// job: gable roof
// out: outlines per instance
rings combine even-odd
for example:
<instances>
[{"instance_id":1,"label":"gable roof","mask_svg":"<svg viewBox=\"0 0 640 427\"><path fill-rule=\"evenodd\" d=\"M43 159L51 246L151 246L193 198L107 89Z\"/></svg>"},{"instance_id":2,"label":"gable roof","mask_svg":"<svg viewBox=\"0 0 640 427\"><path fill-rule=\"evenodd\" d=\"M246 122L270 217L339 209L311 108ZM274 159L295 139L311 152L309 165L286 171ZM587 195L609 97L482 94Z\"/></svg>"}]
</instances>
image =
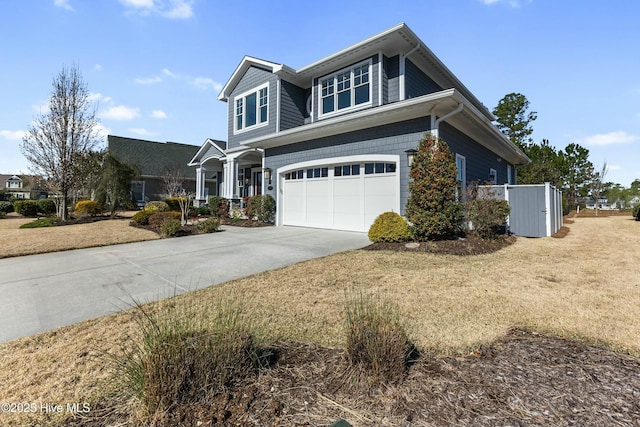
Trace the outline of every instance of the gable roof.
<instances>
[{"instance_id":1,"label":"gable roof","mask_svg":"<svg viewBox=\"0 0 640 427\"><path fill-rule=\"evenodd\" d=\"M194 171L188 164L200 147L193 145L170 142L165 143L117 136L112 135L108 135L108 143L107 148L110 153L119 160L137 168L138 172L141 176L150 176L161 177L166 174L167 168L178 170L183 177L190 178L196 177Z\"/></svg>"},{"instance_id":2,"label":"gable roof","mask_svg":"<svg viewBox=\"0 0 640 427\"><path fill-rule=\"evenodd\" d=\"M226 150L226 142L212 139L208 138L191 160L188 164L190 166L196 166L201 164L212 158L220 160L226 157L225 148Z\"/></svg>"},{"instance_id":3,"label":"gable roof","mask_svg":"<svg viewBox=\"0 0 640 427\"><path fill-rule=\"evenodd\" d=\"M245 56L219 94L218 99L226 102L230 94L249 67L254 66L268 70L288 81L304 88L310 88L313 77L320 77L347 66L361 59L381 52L388 57L408 54L408 58L427 73L440 87L447 89L454 88L468 100L482 114L490 121L494 121L495 117L491 113L436 56L416 34L403 22L384 31L303 67L296 70L285 65Z\"/></svg>"}]
</instances>

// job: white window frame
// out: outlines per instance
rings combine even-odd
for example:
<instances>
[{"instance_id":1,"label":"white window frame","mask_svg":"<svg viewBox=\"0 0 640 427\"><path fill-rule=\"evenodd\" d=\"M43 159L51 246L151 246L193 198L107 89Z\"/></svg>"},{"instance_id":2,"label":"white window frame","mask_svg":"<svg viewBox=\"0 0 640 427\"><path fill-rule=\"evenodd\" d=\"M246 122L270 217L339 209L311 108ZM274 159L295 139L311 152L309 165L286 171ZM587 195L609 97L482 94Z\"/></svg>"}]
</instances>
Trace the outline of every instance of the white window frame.
<instances>
[{"instance_id":1,"label":"white window frame","mask_svg":"<svg viewBox=\"0 0 640 427\"><path fill-rule=\"evenodd\" d=\"M266 126L269 124L269 82L268 82L235 96L232 103L233 111L233 124L234 134L237 134L245 132L258 128ZM247 107L246 99L248 96L256 94L256 123L248 126L246 125ZM261 121L261 108L266 108L266 121ZM238 130L238 118L240 114L242 118L242 127ZM266 88L266 99L260 93ZM260 103L265 100L265 105Z\"/></svg>"},{"instance_id":2,"label":"white window frame","mask_svg":"<svg viewBox=\"0 0 640 427\"><path fill-rule=\"evenodd\" d=\"M318 118L324 118L347 112L370 107L372 104L373 83L372 78L372 60L368 59L324 76L318 79L317 89L318 93ZM361 83L356 86L356 79L355 70L365 66L367 67L367 83L369 87L368 101L355 105L356 89L364 84ZM323 112L324 97L323 96L323 82L328 82L327 87L331 87L331 91L330 95L334 97L333 102L333 110L326 113ZM349 90L350 102L349 106L339 109L339 94ZM347 73L349 74L349 81L340 81L337 79ZM344 88L346 82L348 88Z\"/></svg>"},{"instance_id":3,"label":"white window frame","mask_svg":"<svg viewBox=\"0 0 640 427\"><path fill-rule=\"evenodd\" d=\"M493 168L490 168L489 175L489 182L494 185L498 184L497 183L497 170Z\"/></svg>"},{"instance_id":4,"label":"white window frame","mask_svg":"<svg viewBox=\"0 0 640 427\"><path fill-rule=\"evenodd\" d=\"M513 170L511 165L509 164L507 164L507 184L513 184Z\"/></svg>"},{"instance_id":5,"label":"white window frame","mask_svg":"<svg viewBox=\"0 0 640 427\"><path fill-rule=\"evenodd\" d=\"M456 180L460 188L461 194L457 195L460 197L463 195L466 187L466 157L462 155L456 153L455 157L456 163L457 173ZM460 170L459 161L462 166L462 170Z\"/></svg>"}]
</instances>

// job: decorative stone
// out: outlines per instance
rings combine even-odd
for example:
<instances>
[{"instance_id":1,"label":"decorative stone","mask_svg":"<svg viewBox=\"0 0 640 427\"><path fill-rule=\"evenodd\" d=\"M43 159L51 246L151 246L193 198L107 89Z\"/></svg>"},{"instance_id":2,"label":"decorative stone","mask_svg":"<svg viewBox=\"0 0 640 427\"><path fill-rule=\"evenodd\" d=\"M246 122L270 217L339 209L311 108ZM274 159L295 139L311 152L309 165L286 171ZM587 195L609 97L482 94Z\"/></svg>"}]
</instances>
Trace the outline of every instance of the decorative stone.
<instances>
[{"instance_id":1,"label":"decorative stone","mask_svg":"<svg viewBox=\"0 0 640 427\"><path fill-rule=\"evenodd\" d=\"M415 242L405 243L405 247L409 249L416 249L420 247L420 243Z\"/></svg>"}]
</instances>

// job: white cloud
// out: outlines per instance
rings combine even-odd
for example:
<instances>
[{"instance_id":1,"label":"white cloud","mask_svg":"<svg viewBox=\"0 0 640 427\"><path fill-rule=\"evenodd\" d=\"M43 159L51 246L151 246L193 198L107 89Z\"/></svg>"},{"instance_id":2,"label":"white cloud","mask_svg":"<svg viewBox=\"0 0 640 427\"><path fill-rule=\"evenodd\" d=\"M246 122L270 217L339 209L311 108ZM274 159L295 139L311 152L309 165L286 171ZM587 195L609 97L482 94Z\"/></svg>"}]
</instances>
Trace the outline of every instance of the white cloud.
<instances>
[{"instance_id":1,"label":"white cloud","mask_svg":"<svg viewBox=\"0 0 640 427\"><path fill-rule=\"evenodd\" d=\"M589 146L602 146L616 144L621 144L635 142L640 140L640 137L630 134L624 131L616 131L602 134L598 134L586 137L578 140L579 143Z\"/></svg>"},{"instance_id":2,"label":"white cloud","mask_svg":"<svg viewBox=\"0 0 640 427\"><path fill-rule=\"evenodd\" d=\"M622 167L618 165L607 164L607 171L613 171L622 170Z\"/></svg>"},{"instance_id":3,"label":"white cloud","mask_svg":"<svg viewBox=\"0 0 640 427\"><path fill-rule=\"evenodd\" d=\"M100 72L101 70L102 72L102 65L100 64L95 64L94 67L94 71Z\"/></svg>"},{"instance_id":4,"label":"white cloud","mask_svg":"<svg viewBox=\"0 0 640 427\"><path fill-rule=\"evenodd\" d=\"M20 141L25 136L27 132L25 131L20 130L14 131L4 130L0 130L0 137L7 140L14 141Z\"/></svg>"},{"instance_id":5,"label":"white cloud","mask_svg":"<svg viewBox=\"0 0 640 427\"><path fill-rule=\"evenodd\" d=\"M144 16L153 13L169 19L187 19L192 17L194 13L192 8L193 0L120 0L120 2L126 9L126 13L131 14L136 14Z\"/></svg>"},{"instance_id":6,"label":"white cloud","mask_svg":"<svg viewBox=\"0 0 640 427\"><path fill-rule=\"evenodd\" d=\"M156 119L163 119L167 118L167 114L164 111L160 110L153 110L151 116Z\"/></svg>"},{"instance_id":7,"label":"white cloud","mask_svg":"<svg viewBox=\"0 0 640 427\"><path fill-rule=\"evenodd\" d=\"M143 128L130 128L129 131L130 132L137 135L146 136L154 136L158 134L156 133Z\"/></svg>"},{"instance_id":8,"label":"white cloud","mask_svg":"<svg viewBox=\"0 0 640 427\"><path fill-rule=\"evenodd\" d=\"M222 88L222 84L213 80L213 79L201 77L196 77L198 78L193 79L193 84L197 87L201 89L207 90L208 89L212 89L216 91L220 91Z\"/></svg>"},{"instance_id":9,"label":"white cloud","mask_svg":"<svg viewBox=\"0 0 640 427\"><path fill-rule=\"evenodd\" d=\"M104 126L100 123L99 122L96 126L96 128L97 132L100 137L104 137L106 138L110 133L111 135L111 129Z\"/></svg>"},{"instance_id":10,"label":"white cloud","mask_svg":"<svg viewBox=\"0 0 640 427\"><path fill-rule=\"evenodd\" d=\"M178 76L166 68L165 67L162 71L162 75L163 74L170 77L174 78L178 78Z\"/></svg>"},{"instance_id":11,"label":"white cloud","mask_svg":"<svg viewBox=\"0 0 640 427\"><path fill-rule=\"evenodd\" d=\"M104 119L119 120L131 120L140 117L139 108L128 107L121 105L119 106L114 106L110 107L103 111L99 113L100 118Z\"/></svg>"},{"instance_id":12,"label":"white cloud","mask_svg":"<svg viewBox=\"0 0 640 427\"><path fill-rule=\"evenodd\" d=\"M162 82L163 80L162 78L158 76L153 76L155 77L143 78L138 78L134 81L138 84L146 85L150 84L154 84Z\"/></svg>"},{"instance_id":13,"label":"white cloud","mask_svg":"<svg viewBox=\"0 0 640 427\"><path fill-rule=\"evenodd\" d=\"M74 10L70 4L69 5L69 0L54 0L54 5L57 7L68 10L72 11Z\"/></svg>"}]
</instances>

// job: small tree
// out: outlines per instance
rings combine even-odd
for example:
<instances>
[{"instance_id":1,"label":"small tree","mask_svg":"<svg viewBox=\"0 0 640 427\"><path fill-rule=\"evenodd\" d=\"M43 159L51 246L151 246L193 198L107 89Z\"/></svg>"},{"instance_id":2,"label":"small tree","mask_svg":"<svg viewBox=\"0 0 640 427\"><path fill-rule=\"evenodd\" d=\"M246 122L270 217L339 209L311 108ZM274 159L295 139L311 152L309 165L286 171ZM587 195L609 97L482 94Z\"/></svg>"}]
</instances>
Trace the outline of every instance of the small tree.
<instances>
[{"instance_id":1,"label":"small tree","mask_svg":"<svg viewBox=\"0 0 640 427\"><path fill-rule=\"evenodd\" d=\"M595 173L591 182L590 188L591 196L595 202L595 215L598 216L599 210L599 200L601 196L605 189L605 183L604 179L608 171L608 166L606 161L605 161L600 172Z\"/></svg>"},{"instance_id":2,"label":"small tree","mask_svg":"<svg viewBox=\"0 0 640 427\"><path fill-rule=\"evenodd\" d=\"M131 166L127 165L108 153L104 157L101 169L100 177L98 185L96 199L101 202L110 213L114 217L117 208L131 200L131 181L138 175L136 170Z\"/></svg>"},{"instance_id":3,"label":"small tree","mask_svg":"<svg viewBox=\"0 0 640 427\"><path fill-rule=\"evenodd\" d=\"M177 198L181 213L181 225L187 225L188 214L193 198L193 194L189 193L186 190L182 189L177 193Z\"/></svg>"},{"instance_id":4,"label":"small tree","mask_svg":"<svg viewBox=\"0 0 640 427\"><path fill-rule=\"evenodd\" d=\"M419 143L418 151L411 166L409 189L410 194L406 208L407 219L413 224L415 237L419 239L426 239L430 240L446 238L458 232L462 219L462 210L458 202L457 177L457 169L454 157L445 141L427 134Z\"/></svg>"},{"instance_id":5,"label":"small tree","mask_svg":"<svg viewBox=\"0 0 640 427\"><path fill-rule=\"evenodd\" d=\"M89 92L78 68L64 68L54 79L52 92L49 100L47 112L35 117L24 138L21 147L23 154L30 163L33 173L43 177L48 190L59 195L60 205L59 214L63 221L67 219L67 198L71 190L78 186L81 174L80 160L84 154L92 150L98 142L98 121L96 117L96 110L91 101Z\"/></svg>"}]
</instances>

